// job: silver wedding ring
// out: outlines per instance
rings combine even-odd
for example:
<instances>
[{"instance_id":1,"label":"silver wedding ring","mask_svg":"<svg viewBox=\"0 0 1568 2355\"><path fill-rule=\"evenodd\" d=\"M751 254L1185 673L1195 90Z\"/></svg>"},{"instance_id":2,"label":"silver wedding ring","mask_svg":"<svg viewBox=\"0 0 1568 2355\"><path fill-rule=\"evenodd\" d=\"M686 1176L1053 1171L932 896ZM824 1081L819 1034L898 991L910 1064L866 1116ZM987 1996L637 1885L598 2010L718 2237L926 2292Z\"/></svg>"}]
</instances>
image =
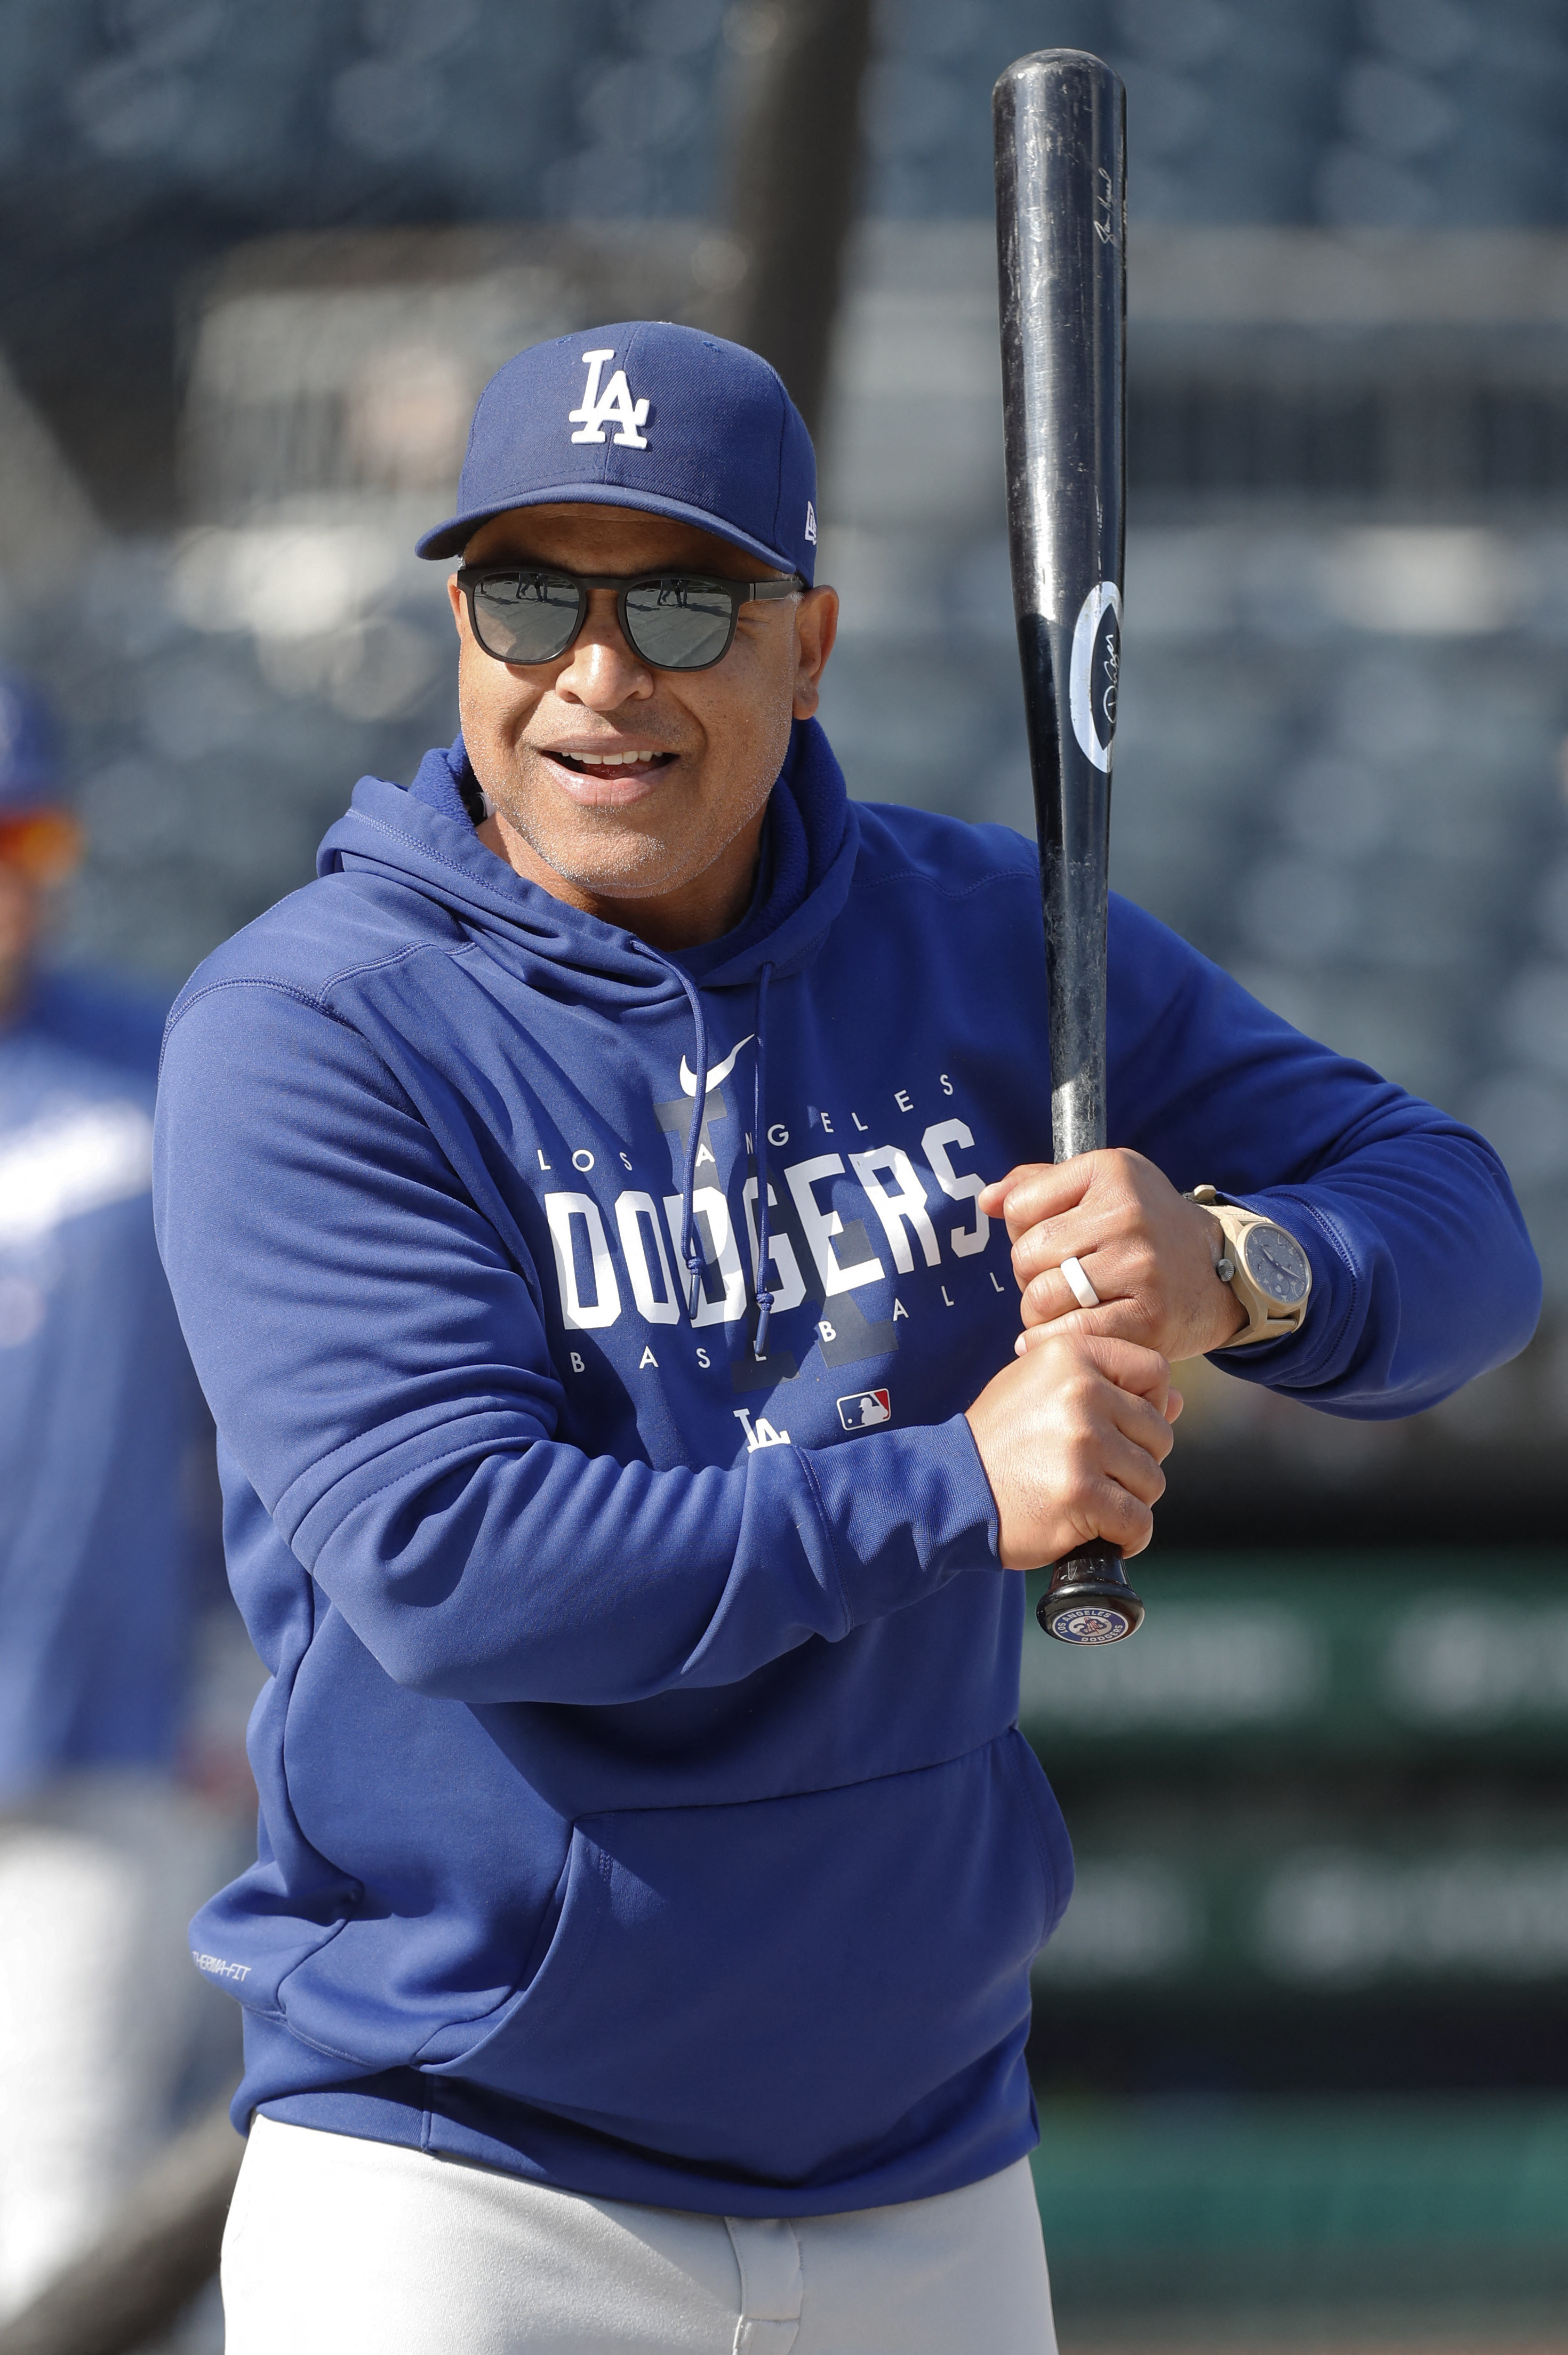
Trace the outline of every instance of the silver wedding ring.
<instances>
[{"instance_id":1,"label":"silver wedding ring","mask_svg":"<svg viewBox=\"0 0 1568 2355\"><path fill-rule=\"evenodd\" d=\"M1061 1271L1080 1306L1087 1310L1102 1305L1098 1295L1077 1257L1070 1256L1061 1263Z\"/></svg>"}]
</instances>

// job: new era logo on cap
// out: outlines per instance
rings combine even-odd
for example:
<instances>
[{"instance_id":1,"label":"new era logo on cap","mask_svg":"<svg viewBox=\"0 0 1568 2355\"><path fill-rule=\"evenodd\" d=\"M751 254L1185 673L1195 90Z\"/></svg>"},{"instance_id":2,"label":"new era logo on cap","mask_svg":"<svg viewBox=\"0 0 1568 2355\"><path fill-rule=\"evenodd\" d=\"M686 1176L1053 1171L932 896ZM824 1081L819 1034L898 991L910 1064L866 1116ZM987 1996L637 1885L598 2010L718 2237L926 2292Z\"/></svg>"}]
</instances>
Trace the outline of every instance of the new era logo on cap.
<instances>
[{"instance_id":1,"label":"new era logo on cap","mask_svg":"<svg viewBox=\"0 0 1568 2355\"><path fill-rule=\"evenodd\" d=\"M852 1432L875 1427L891 1420L891 1394L887 1389L876 1389L839 1398L837 1401L837 1412L844 1430Z\"/></svg>"},{"instance_id":2,"label":"new era logo on cap","mask_svg":"<svg viewBox=\"0 0 1568 2355\"><path fill-rule=\"evenodd\" d=\"M649 444L638 431L648 418L649 402L646 397L633 402L624 368L617 369L603 392L599 389L603 365L615 358L613 349L584 352L581 357L589 372L581 406L568 412L569 420L581 427L571 438L575 443L603 442L605 422L616 422L619 428L613 438L619 445L645 450Z\"/></svg>"}]
</instances>

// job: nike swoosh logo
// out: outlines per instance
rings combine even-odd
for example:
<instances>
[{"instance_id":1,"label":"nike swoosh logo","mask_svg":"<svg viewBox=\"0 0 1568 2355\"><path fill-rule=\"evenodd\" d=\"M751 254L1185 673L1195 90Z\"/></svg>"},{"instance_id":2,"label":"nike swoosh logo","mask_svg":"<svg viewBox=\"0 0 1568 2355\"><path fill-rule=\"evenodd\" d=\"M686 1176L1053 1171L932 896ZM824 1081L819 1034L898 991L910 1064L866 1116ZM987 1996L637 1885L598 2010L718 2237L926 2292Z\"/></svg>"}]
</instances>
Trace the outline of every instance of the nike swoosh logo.
<instances>
[{"instance_id":1,"label":"nike swoosh logo","mask_svg":"<svg viewBox=\"0 0 1568 2355\"><path fill-rule=\"evenodd\" d=\"M709 1092L731 1074L741 1050L750 1042L754 1034L747 1034L731 1050L722 1062L708 1071L705 1089ZM683 1092L689 1096L696 1097L698 1086L696 1075L691 1071L683 1054L679 1074Z\"/></svg>"}]
</instances>

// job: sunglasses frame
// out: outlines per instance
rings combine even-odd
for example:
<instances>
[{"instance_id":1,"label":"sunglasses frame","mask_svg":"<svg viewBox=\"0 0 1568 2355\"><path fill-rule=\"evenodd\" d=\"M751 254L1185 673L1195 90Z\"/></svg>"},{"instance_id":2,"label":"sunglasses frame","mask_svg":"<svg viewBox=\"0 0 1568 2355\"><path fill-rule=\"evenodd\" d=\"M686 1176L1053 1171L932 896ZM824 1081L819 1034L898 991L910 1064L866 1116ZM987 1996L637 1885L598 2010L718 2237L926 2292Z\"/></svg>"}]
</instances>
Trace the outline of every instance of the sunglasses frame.
<instances>
[{"instance_id":1,"label":"sunglasses frame","mask_svg":"<svg viewBox=\"0 0 1568 2355\"><path fill-rule=\"evenodd\" d=\"M571 651L587 619L592 590L616 590L616 613L621 633L639 661L653 668L685 673L713 667L726 657L732 645L741 606L750 602L776 602L805 591L807 584L797 572L779 580L741 581L716 574L663 570L633 576L581 574L549 565L514 562L460 567L454 575L465 601L475 641L487 655L511 667L535 667L559 660ZM677 665L654 663L642 650L627 621L627 599L637 589L667 583L699 584L706 590L722 589L730 600L729 626L720 651L700 663ZM484 640L475 611L475 592L486 581L528 576L571 585L577 591L578 616L562 645L531 664L495 651Z\"/></svg>"}]
</instances>

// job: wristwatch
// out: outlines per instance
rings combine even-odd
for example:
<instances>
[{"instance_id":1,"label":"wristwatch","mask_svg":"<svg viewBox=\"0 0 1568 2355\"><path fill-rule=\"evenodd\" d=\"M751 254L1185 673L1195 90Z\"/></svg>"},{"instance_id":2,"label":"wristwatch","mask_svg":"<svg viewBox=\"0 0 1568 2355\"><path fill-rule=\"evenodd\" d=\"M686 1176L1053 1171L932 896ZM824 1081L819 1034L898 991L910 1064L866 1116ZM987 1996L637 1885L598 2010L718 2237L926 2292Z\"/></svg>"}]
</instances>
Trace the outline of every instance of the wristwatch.
<instances>
[{"instance_id":1,"label":"wristwatch","mask_svg":"<svg viewBox=\"0 0 1568 2355\"><path fill-rule=\"evenodd\" d=\"M1229 1286L1248 1315L1248 1324L1221 1348L1235 1348L1281 1337L1298 1330L1305 1317L1313 1279L1307 1254L1294 1236L1275 1221L1240 1206L1221 1200L1213 1186L1202 1184L1185 1197L1209 1209L1224 1232L1226 1250L1216 1264L1216 1273Z\"/></svg>"}]
</instances>

